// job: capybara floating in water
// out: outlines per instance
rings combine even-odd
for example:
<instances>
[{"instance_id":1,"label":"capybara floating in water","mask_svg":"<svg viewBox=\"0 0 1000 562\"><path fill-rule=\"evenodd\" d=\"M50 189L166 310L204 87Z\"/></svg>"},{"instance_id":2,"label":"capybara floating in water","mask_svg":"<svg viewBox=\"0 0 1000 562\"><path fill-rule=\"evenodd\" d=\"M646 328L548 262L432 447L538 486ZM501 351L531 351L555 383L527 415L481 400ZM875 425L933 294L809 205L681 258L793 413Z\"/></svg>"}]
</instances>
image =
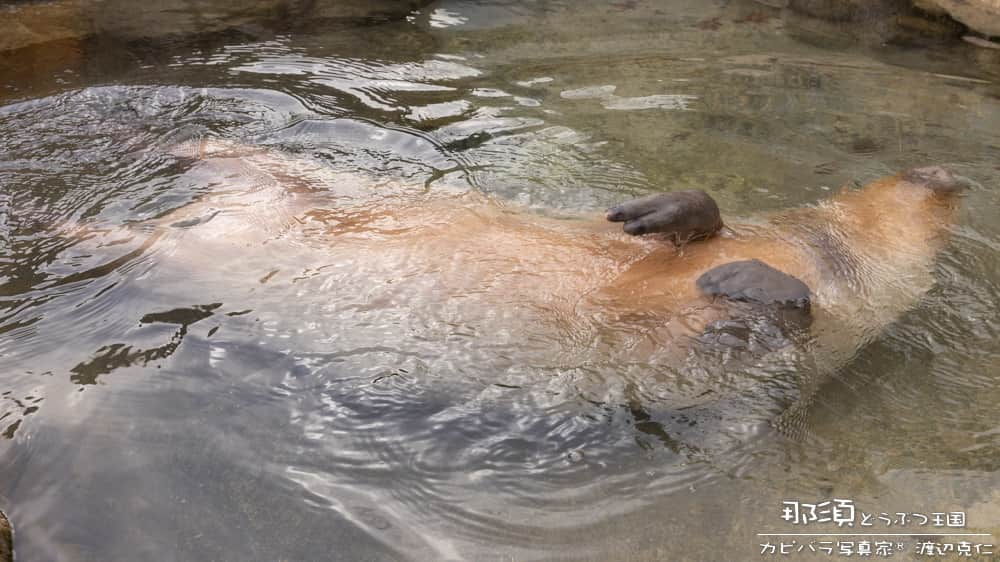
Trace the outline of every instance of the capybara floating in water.
<instances>
[{"instance_id":1,"label":"capybara floating in water","mask_svg":"<svg viewBox=\"0 0 1000 562\"><path fill-rule=\"evenodd\" d=\"M752 376L733 382L734 360L752 367L772 356L803 355L833 371L919 299L933 284L932 267L954 217L962 181L940 167L918 168L874 181L860 190L844 189L824 202L743 221L723 216L712 197L699 190L670 192L625 202L599 217L545 217L467 190L427 189L420 185L331 170L327 165L269 150L217 141L201 141L178 146L175 155L191 159L187 180L217 187L208 196L131 229L148 234L145 249L156 249L159 271L201 283L202 271L221 271L236 284L246 278L273 286L288 281L288 299L295 299L294 284L307 271L327 271L330 279L317 289L330 295L330 314L338 319L337 344L345 346L370 329L366 342L383 335L397 347L452 344L449 334L461 327L463 361L482 361L482 369L491 370L489 350L504 345L507 364L545 361L546 367L598 363L640 368L659 390L639 389L636 393L666 411L685 411L752 390L761 380ZM299 319L319 330L316 319Z\"/></svg>"}]
</instances>

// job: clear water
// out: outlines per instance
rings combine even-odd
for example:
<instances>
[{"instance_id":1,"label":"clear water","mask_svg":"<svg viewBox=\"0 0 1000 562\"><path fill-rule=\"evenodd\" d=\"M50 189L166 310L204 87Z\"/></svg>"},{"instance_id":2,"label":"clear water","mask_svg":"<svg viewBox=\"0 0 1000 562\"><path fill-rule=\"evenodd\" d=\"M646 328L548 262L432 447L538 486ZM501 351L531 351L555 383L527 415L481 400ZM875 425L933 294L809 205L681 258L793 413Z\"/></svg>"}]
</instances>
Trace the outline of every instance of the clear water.
<instances>
[{"instance_id":1,"label":"clear water","mask_svg":"<svg viewBox=\"0 0 1000 562\"><path fill-rule=\"evenodd\" d=\"M532 559L739 560L759 557L760 532L795 531L779 519L781 501L849 498L875 511L968 511L969 531L1000 533L1000 323L1000 195L1000 60L990 51L925 38L882 44L843 26L798 19L752 2L628 2L437 2L402 17L311 18L307 10L252 23L229 15L189 19L184 5L151 23L138 14L86 15L114 21L84 41L65 40L0 55L0 432L0 498L16 529L20 560L191 560ZM730 216L746 216L821 200L842 184L859 184L906 167L940 163L973 180L950 243L936 263L934 288L910 311L825 377L797 421L803 435L785 436L765 422L776 412L716 409L716 421L693 430L657 409L643 385L657 365L633 361L623 366L615 350L574 348L573 336L500 309L485 321L466 308L441 309L431 286L386 290L382 280L407 276L409 261L388 242L381 258L330 249L331 237L259 228L245 254L202 239L195 251L180 237L151 238L145 224L250 176L191 163L176 148L201 137L267 147L310 176L320 193L339 172L372 179L366 193L329 193L322 208L336 211L337 200L432 193L485 193L546 215L581 215L638 194L697 186L710 192ZM257 200L261 224L274 225L281 201Z\"/></svg>"}]
</instances>

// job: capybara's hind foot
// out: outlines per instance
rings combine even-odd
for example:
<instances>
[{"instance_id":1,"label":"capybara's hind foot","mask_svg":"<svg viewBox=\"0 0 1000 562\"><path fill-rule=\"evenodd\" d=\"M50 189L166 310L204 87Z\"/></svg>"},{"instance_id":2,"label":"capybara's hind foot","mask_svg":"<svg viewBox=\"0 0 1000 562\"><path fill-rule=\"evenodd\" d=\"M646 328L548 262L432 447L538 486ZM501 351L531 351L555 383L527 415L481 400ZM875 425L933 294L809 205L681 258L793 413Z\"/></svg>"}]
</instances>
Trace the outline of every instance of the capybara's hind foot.
<instances>
[{"instance_id":1,"label":"capybara's hind foot","mask_svg":"<svg viewBox=\"0 0 1000 562\"><path fill-rule=\"evenodd\" d=\"M709 237L722 228L722 221L717 204L708 194L700 190L689 190L658 194L631 200L609 209L606 214L607 220L614 222L624 222L624 231L631 235L638 235L654 233L664 233L677 244Z\"/></svg>"},{"instance_id":2,"label":"capybara's hind foot","mask_svg":"<svg viewBox=\"0 0 1000 562\"><path fill-rule=\"evenodd\" d=\"M811 292L807 285L797 278L770 266L760 260L753 259L726 263L708 270L697 279L696 286L704 296L722 300L726 305L727 317L708 325L699 341L717 347L736 349L746 349L752 352L773 351L788 345L793 334L808 328L812 320L810 312Z\"/></svg>"},{"instance_id":3,"label":"capybara's hind foot","mask_svg":"<svg viewBox=\"0 0 1000 562\"><path fill-rule=\"evenodd\" d=\"M725 298L736 301L801 309L808 312L810 307L811 295L809 287L797 278L756 259L726 263L708 270L697 279L696 284L699 290L707 296Z\"/></svg>"}]
</instances>

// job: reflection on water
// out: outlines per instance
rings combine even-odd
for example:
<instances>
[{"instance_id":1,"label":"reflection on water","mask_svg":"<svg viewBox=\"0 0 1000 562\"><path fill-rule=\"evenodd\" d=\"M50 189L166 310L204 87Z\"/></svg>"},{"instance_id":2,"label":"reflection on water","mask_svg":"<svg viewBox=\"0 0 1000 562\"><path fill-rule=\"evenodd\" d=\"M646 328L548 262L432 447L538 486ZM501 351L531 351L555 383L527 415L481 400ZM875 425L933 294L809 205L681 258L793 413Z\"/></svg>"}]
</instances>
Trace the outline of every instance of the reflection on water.
<instances>
[{"instance_id":1,"label":"reflection on water","mask_svg":"<svg viewBox=\"0 0 1000 562\"><path fill-rule=\"evenodd\" d=\"M780 501L849 497L883 511L969 511L970 528L997 532L997 303L999 66L968 45L917 41L904 47L834 42L839 27L800 21L754 2L525 3L448 1L379 17L328 17L213 28L203 35L134 37L143 20L74 43L56 42L1 55L0 133L0 421L3 506L16 526L21 559L111 560L418 559L544 558L745 559L760 553L755 534L781 528ZM534 261L499 243L481 257L482 269L445 272L477 289L444 302L421 261L392 240L400 231L447 226L409 223L393 214L397 204L490 195L558 224L632 196L667 189L703 187L734 217L819 201L839 186L924 164L942 164L974 180L949 244L935 264L935 287L913 308L826 378L831 365L773 364L718 374L715 389L758 376L760 400L733 400L682 415L656 408L657 401L695 393L692 375L625 352L642 346L641 319L630 319L632 330L590 331L581 319L526 307L545 284L505 295L502 280L476 277L521 262L553 272L580 259ZM792 439L768 425L805 378L819 385L793 419ZM197 138L261 147L266 157L199 159ZM458 242L421 252L459 256L490 241ZM594 283L586 271L566 270L564 289ZM377 260L355 250L383 243ZM345 211L362 200L365 214Z\"/></svg>"}]
</instances>

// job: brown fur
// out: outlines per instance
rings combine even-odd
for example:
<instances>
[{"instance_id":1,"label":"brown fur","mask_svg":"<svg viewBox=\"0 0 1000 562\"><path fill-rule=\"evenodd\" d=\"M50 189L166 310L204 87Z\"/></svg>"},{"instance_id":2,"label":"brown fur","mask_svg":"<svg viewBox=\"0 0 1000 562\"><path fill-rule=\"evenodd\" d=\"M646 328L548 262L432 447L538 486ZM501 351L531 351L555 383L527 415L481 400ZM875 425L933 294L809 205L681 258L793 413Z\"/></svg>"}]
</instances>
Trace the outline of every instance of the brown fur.
<instances>
[{"instance_id":1,"label":"brown fur","mask_svg":"<svg viewBox=\"0 0 1000 562\"><path fill-rule=\"evenodd\" d=\"M727 313L698 292L695 282L708 269L733 261L756 259L802 280L811 289L814 315L822 332L833 321L851 349L914 304L931 284L930 267L953 215L952 199L902 176L885 177L859 190L843 190L830 200L749 223L727 222L727 228L710 239L676 246L658 237L629 237L602 218L558 219L525 212L471 192L428 194L420 187L336 172L282 154L213 142L184 150L201 160L196 173L225 180L230 189L173 212L156 223L176 249L171 251L174 260L189 267L219 267L250 254L272 251L284 258L293 250L304 260L358 263L358 275L373 281L399 274L405 277L386 302L409 293L411 301L394 304L416 308L466 303L465 315L481 315L497 309L520 316L514 329L562 331L571 335L585 324L610 333L646 332L645 348L668 346L701 332L706 324ZM418 295L405 292L406 283L431 287Z\"/></svg>"}]
</instances>

